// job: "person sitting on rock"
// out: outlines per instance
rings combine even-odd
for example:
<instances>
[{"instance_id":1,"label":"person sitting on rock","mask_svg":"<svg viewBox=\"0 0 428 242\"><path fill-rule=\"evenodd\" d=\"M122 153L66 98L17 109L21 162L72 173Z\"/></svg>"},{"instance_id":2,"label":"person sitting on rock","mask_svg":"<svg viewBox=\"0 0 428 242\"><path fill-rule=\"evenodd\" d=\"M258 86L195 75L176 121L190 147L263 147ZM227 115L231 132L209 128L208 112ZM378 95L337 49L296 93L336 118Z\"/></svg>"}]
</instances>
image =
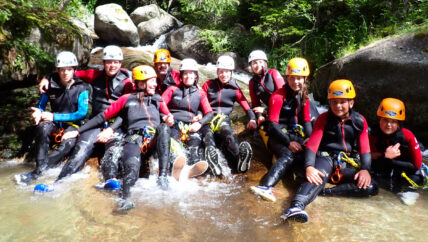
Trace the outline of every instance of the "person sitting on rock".
<instances>
[{"instance_id":1,"label":"person sitting on rock","mask_svg":"<svg viewBox=\"0 0 428 242\"><path fill-rule=\"evenodd\" d=\"M218 137L226 150L231 157L231 161L238 172L244 172L249 169L252 156L252 149L250 144L244 141L239 144L233 133L229 116L232 111L235 102L238 102L247 113L249 120L247 128L255 130L257 127L255 115L251 109L246 98L232 76L235 68L235 64L232 57L224 55L219 57L217 61L217 72L218 78L205 82L202 88L205 92L215 115L212 121L202 127L203 140L205 145L205 157L213 174L217 176L221 175L222 171L218 161L218 155L215 148L216 144L214 134Z\"/></svg>"},{"instance_id":2,"label":"person sitting on rock","mask_svg":"<svg viewBox=\"0 0 428 242\"><path fill-rule=\"evenodd\" d=\"M58 180L73 174L81 170L86 162L92 154L96 147L96 142L105 143L100 150L105 151L104 156L101 160L101 170L105 180L117 177L119 169L119 155L121 152L123 140L123 133L121 129L122 121L120 117L116 119L108 119L105 123L81 133L67 163L64 166L57 179ZM111 45L104 47L102 56L104 68L103 70L97 70L93 69L76 71L76 75L92 86L92 111L91 118L101 113L114 101L124 94L133 93L134 87L131 79L129 79L129 73L127 69L122 68L123 52L118 46ZM39 89L42 93L46 88L46 80L42 80L39 85Z\"/></svg>"},{"instance_id":3,"label":"person sitting on rock","mask_svg":"<svg viewBox=\"0 0 428 242\"><path fill-rule=\"evenodd\" d=\"M180 68L180 76L181 82L179 86L171 86L161 95L173 115L176 122L171 129L171 136L184 143L188 152L188 165L192 166L189 173L189 177L194 177L202 174L207 170L208 166L207 161L200 161L199 148L202 141L199 131L203 125L208 123L213 118L213 111L209 103L206 93L197 86L198 78L198 66L196 61L190 58L186 58L182 60ZM173 167L173 176L178 180L182 171L176 167ZM201 119L198 114L198 110L202 110L204 116Z\"/></svg>"},{"instance_id":4,"label":"person sitting on rock","mask_svg":"<svg viewBox=\"0 0 428 242\"><path fill-rule=\"evenodd\" d=\"M380 185L387 189L397 193L405 204L411 205L415 202L419 195L414 189L421 187L427 174L427 168L422 162L422 158L420 146L413 133L402 126L405 119L405 108L404 104L401 100L393 98L386 98L381 101L376 114L379 118L379 125L372 129L370 137L370 142L372 154L372 170L374 177Z\"/></svg>"},{"instance_id":5,"label":"person sitting on rock","mask_svg":"<svg viewBox=\"0 0 428 242\"><path fill-rule=\"evenodd\" d=\"M171 60L171 55L169 51L165 49L159 49L155 52L154 57L154 68L157 74L157 90L160 95L170 86L175 85L179 85L180 83L180 72L175 70L170 66Z\"/></svg>"},{"instance_id":6,"label":"person sitting on rock","mask_svg":"<svg viewBox=\"0 0 428 242\"><path fill-rule=\"evenodd\" d=\"M274 69L269 69L267 65L268 60L266 54L261 50L255 50L250 53L249 57L248 62L253 73L253 76L249 82L249 89L252 107L255 113L257 118L257 122L260 128L259 131L264 142L267 146L266 126L265 128L263 124L266 118L268 112L266 108L269 104L269 100L272 94L277 90L283 87L285 82L278 70Z\"/></svg>"},{"instance_id":7,"label":"person sitting on rock","mask_svg":"<svg viewBox=\"0 0 428 242\"><path fill-rule=\"evenodd\" d=\"M343 79L332 81L328 89L329 110L318 117L314 125L312 133L306 145L305 158L306 181L298 188L290 207L280 217L285 220L295 220L301 222L308 222L308 215L304 210L307 205L315 199L318 194L323 193L326 195L332 194L327 189L323 190L326 184L330 179L333 184L340 186L352 187L352 192L340 195L353 196L368 196L377 194L377 187L373 182L369 173L371 162L371 158L368 135L368 128L367 123L364 117L352 109L356 95L354 87L351 81Z\"/></svg>"},{"instance_id":8,"label":"person sitting on rock","mask_svg":"<svg viewBox=\"0 0 428 242\"><path fill-rule=\"evenodd\" d=\"M76 142L76 139L62 140L62 136L65 131L76 130L86 116L88 111L88 98L89 88L83 81L74 75L78 64L77 57L71 52L65 51L59 53L56 58L56 72L45 77L49 82L49 87L47 92L42 94L37 107L33 107L32 117L36 125L35 143L36 157L36 169L30 173L18 175L16 177L17 182L27 184L32 180L40 176L46 169L54 167L60 163L65 156L69 154ZM58 148L48 155L49 147L52 139L59 144ZM49 101L51 108L51 112L45 110Z\"/></svg>"},{"instance_id":9,"label":"person sitting on rock","mask_svg":"<svg viewBox=\"0 0 428 242\"><path fill-rule=\"evenodd\" d=\"M308 138L312 132L312 128L310 106L310 101L308 97L306 81L310 73L309 66L307 60L303 58L294 58L289 61L287 68L286 75L287 84L273 93L269 102L268 129L269 137L267 145L276 157L276 161L269 170L269 171L262 179L259 186L252 186L251 191L265 199L275 202L276 198L273 193L274 187L289 169L298 162L303 164L304 154L303 150ZM303 167L296 166L303 169Z\"/></svg>"},{"instance_id":10,"label":"person sitting on rock","mask_svg":"<svg viewBox=\"0 0 428 242\"><path fill-rule=\"evenodd\" d=\"M119 203L119 210L128 210L135 206L130 198L130 189L135 183L139 176L141 161L146 161L156 150L159 161L159 176L157 182L160 187L164 190L168 190L168 181L167 177L169 164L170 134L170 126L174 125L174 120L166 105L158 94L156 94L156 73L152 67L145 65L140 65L132 69L133 79L137 89L136 93L124 95L110 105L107 109L90 120L77 131L72 133L66 134L64 138L72 137L80 133L98 126L107 120L120 115L127 127L122 159L124 168L124 172L123 185L121 193L122 200ZM162 119L160 113L161 111L164 115L165 123L161 123Z\"/></svg>"}]
</instances>

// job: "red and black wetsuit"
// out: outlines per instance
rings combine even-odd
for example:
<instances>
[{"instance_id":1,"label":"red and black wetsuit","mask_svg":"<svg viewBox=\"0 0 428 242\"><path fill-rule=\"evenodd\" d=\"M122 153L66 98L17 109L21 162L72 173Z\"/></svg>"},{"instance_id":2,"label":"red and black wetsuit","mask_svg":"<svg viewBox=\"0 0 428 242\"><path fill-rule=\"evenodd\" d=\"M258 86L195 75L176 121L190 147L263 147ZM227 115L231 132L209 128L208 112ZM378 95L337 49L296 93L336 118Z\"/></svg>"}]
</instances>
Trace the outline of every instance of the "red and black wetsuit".
<instances>
[{"instance_id":1,"label":"red and black wetsuit","mask_svg":"<svg viewBox=\"0 0 428 242\"><path fill-rule=\"evenodd\" d=\"M262 102L267 106L269 105L269 101L270 97L275 91L284 86L285 82L278 70L272 69L265 70L263 75L254 75L249 82L249 88L252 105L252 108L262 106ZM261 114L256 114L258 118Z\"/></svg>"},{"instance_id":2,"label":"red and black wetsuit","mask_svg":"<svg viewBox=\"0 0 428 242\"><path fill-rule=\"evenodd\" d=\"M303 153L301 152L295 154L288 148L291 141L298 142L303 148L303 142L305 138L310 136L312 131L310 104L310 102L308 98L303 106L301 103L301 99L297 92L295 92L287 85L285 85L273 93L269 102L268 129L269 136L268 147L275 155L277 160L260 182L261 186L273 187L277 184L291 165L296 161L301 161L303 157ZM300 134L297 130L298 126L304 127Z\"/></svg>"},{"instance_id":3,"label":"red and black wetsuit","mask_svg":"<svg viewBox=\"0 0 428 242\"><path fill-rule=\"evenodd\" d=\"M402 188L410 185L401 175L402 172L405 172L407 176L420 185L423 181L423 177L419 170L422 165L422 156L419 144L414 135L410 130L403 128L399 128L395 133L388 135L379 130L375 130L370 136L370 145L373 153L378 152L382 153L382 157L372 161L372 171L379 180L385 180L388 184L383 184L385 187L390 188L394 191L401 191ZM401 146L399 147L401 155L393 159L389 159L385 157L385 151L390 146L396 145L398 142Z\"/></svg>"},{"instance_id":4,"label":"red and black wetsuit","mask_svg":"<svg viewBox=\"0 0 428 242\"><path fill-rule=\"evenodd\" d=\"M168 87L176 85L177 87L180 83L180 72L175 70L174 70L170 67L163 81L162 82L158 76L157 81L157 92L161 95Z\"/></svg>"},{"instance_id":5,"label":"red and black wetsuit","mask_svg":"<svg viewBox=\"0 0 428 242\"><path fill-rule=\"evenodd\" d=\"M234 163L238 161L239 149L239 145L237 140L234 135L228 115L232 112L235 102L239 102L241 106L246 112L249 120L255 120L255 115L250 107L246 98L237 84L235 79L232 78L228 83L223 83L218 79L216 79L205 82L202 88L207 96L210 104L215 114L223 114L227 116L220 125L220 130L216 131L227 149L227 151L232 155ZM215 147L214 131L213 131L208 123L202 129L203 139L206 147L211 146Z\"/></svg>"},{"instance_id":6,"label":"red and black wetsuit","mask_svg":"<svg viewBox=\"0 0 428 242\"><path fill-rule=\"evenodd\" d=\"M30 173L36 178L45 170L56 166L64 157L68 155L76 143L76 139L63 140L56 149L48 155L49 146L51 141L52 133L58 133L59 128L63 128L67 131L71 131L76 129L75 125L80 125L82 120L86 117L88 110L88 104L89 88L82 80L75 76L73 78L74 82L71 86L66 87L61 84L60 78L58 73L45 76L49 81L49 88L46 93L42 94L39 102L37 106L40 110L44 111L49 101L53 115L53 122L42 121L36 128L35 140L36 162L36 169Z\"/></svg>"},{"instance_id":7,"label":"red and black wetsuit","mask_svg":"<svg viewBox=\"0 0 428 242\"><path fill-rule=\"evenodd\" d=\"M324 174L322 185L318 186L307 181L302 184L299 188L291 205L296 206L302 209L312 201L323 189L332 174L337 163L337 156L339 152L344 152L349 156L355 157L356 150L358 150L359 156L360 169L370 170L371 161L371 157L368 136L368 126L364 117L360 114L350 109L350 116L343 121L334 115L330 110L320 115L315 122L312 133L306 146L305 157L305 167L311 166L314 167ZM342 161L342 168L341 172L344 176L336 187L338 188L336 195L362 196L377 195L377 186L373 183L366 189L359 189L354 183L354 176L357 172L353 167Z\"/></svg>"},{"instance_id":8,"label":"red and black wetsuit","mask_svg":"<svg viewBox=\"0 0 428 242\"><path fill-rule=\"evenodd\" d=\"M143 96L144 92L140 92L133 94L129 94L122 96L116 101L111 104L104 112L99 114L90 120L83 126L79 128L79 132L84 132L97 126L114 117L121 116L127 129L127 134L126 134L122 160L124 165L123 192L122 197L126 199L129 195L129 190L135 183L138 178L141 164L141 148L145 143L148 149L147 153L143 154L143 160L148 159L151 154L156 150L159 158L159 174L166 176L168 171L168 162L170 142L169 127L163 123L161 124L160 112L168 115L169 111L162 99L159 95L149 96ZM156 133L147 132L151 129L156 130ZM143 142L146 137L147 142Z\"/></svg>"},{"instance_id":9,"label":"red and black wetsuit","mask_svg":"<svg viewBox=\"0 0 428 242\"><path fill-rule=\"evenodd\" d=\"M92 85L92 111L91 118L102 112L113 102L118 99L121 95L133 92L134 88L133 84L126 69L121 68L114 77L107 76L104 70L86 70L76 71L75 75ZM84 165L93 152L98 135L103 130L103 124L100 125L80 134L75 147L72 152L68 161L64 166L56 180L59 180L66 176L73 174L82 169ZM107 154L111 150L115 150L119 149L121 141L119 134L114 138L110 139L105 148ZM114 130L120 133L121 119L116 119L114 123L109 119L110 127ZM118 165L118 161L112 161L108 164L101 163L102 169L104 165L112 166L116 168ZM103 158L102 161L107 160Z\"/></svg>"},{"instance_id":10,"label":"red and black wetsuit","mask_svg":"<svg viewBox=\"0 0 428 242\"><path fill-rule=\"evenodd\" d=\"M203 125L209 122L213 116L213 111L211 107L204 91L200 89L195 85L188 87L182 83L178 86L171 86L161 95L167 105L175 120L183 122L185 124L191 124L194 117L198 115L198 111L201 110L204 116L199 122ZM187 148L190 150L197 150L201 142L201 138L199 132L189 133L189 139L187 142ZM171 136L175 138L180 137L180 129L178 123L171 128ZM190 152L191 155L195 155L195 157L191 157L190 162L195 162L199 158L196 154L198 152Z\"/></svg>"}]
</instances>

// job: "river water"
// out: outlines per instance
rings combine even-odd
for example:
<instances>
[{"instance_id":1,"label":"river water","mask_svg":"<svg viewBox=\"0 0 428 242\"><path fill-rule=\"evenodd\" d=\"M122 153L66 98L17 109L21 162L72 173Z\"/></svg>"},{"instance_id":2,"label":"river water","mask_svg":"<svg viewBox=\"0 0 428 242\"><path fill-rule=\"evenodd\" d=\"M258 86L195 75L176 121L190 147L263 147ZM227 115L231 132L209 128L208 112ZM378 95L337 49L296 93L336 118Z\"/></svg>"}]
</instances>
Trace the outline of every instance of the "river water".
<instances>
[{"instance_id":1,"label":"river water","mask_svg":"<svg viewBox=\"0 0 428 242\"><path fill-rule=\"evenodd\" d=\"M13 179L14 175L30 171L34 166L14 160L0 162L0 241L35 241L39 240L60 241L112 240L117 241L283 241L306 241L310 240L327 241L427 241L428 211L427 191L423 191L414 206L405 205L393 194L381 189L379 195L368 199L319 197L306 208L311 220L305 224L280 222L279 215L290 202L294 188L290 187L284 188L282 181L276 187L278 202L272 203L259 199L249 192L249 186L258 184L259 174L265 172L263 165L257 164L245 175L231 175L222 181L209 176L177 182L171 180L171 188L168 193L157 189L155 176L139 179L133 191L132 197L136 204L136 208L126 213L116 212L117 194L96 189L94 185L100 182L100 175L97 170L88 166L82 171L70 177L56 187L54 192L41 194L33 193L34 185L28 186L16 185ZM45 175L36 183L53 181L61 169L55 168Z\"/></svg>"}]
</instances>

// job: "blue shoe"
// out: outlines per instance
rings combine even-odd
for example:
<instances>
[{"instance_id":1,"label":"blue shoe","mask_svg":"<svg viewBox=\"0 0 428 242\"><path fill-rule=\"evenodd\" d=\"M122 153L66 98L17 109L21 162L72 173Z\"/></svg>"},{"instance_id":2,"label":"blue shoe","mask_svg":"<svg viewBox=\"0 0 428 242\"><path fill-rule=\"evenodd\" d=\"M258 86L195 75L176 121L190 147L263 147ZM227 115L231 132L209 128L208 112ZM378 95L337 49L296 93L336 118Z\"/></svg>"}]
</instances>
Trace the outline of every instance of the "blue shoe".
<instances>
[{"instance_id":1,"label":"blue shoe","mask_svg":"<svg viewBox=\"0 0 428 242\"><path fill-rule=\"evenodd\" d=\"M29 185L31 181L35 179L32 174L31 172L26 174L19 174L14 176L16 177L14 177L17 184L22 185Z\"/></svg>"},{"instance_id":2,"label":"blue shoe","mask_svg":"<svg viewBox=\"0 0 428 242\"><path fill-rule=\"evenodd\" d=\"M253 193L260 196L264 199L274 202L276 202L276 198L273 193L274 188L273 187L259 186L251 186L250 189Z\"/></svg>"},{"instance_id":3,"label":"blue shoe","mask_svg":"<svg viewBox=\"0 0 428 242\"><path fill-rule=\"evenodd\" d=\"M120 181L117 181L119 180L112 178L114 179L110 179L105 182L103 188L107 190L119 190L121 187Z\"/></svg>"},{"instance_id":4,"label":"blue shoe","mask_svg":"<svg viewBox=\"0 0 428 242\"><path fill-rule=\"evenodd\" d=\"M168 176L162 175L160 176L159 176L157 180L157 184L161 189L165 191L168 190L169 185L169 181L167 177Z\"/></svg>"},{"instance_id":5,"label":"blue shoe","mask_svg":"<svg viewBox=\"0 0 428 242\"><path fill-rule=\"evenodd\" d=\"M128 199L120 199L118 202L118 208L116 208L120 211L125 211L135 208L135 204L131 199L127 198Z\"/></svg>"},{"instance_id":6,"label":"blue shoe","mask_svg":"<svg viewBox=\"0 0 428 242\"><path fill-rule=\"evenodd\" d=\"M305 223L308 222L308 218L309 220L307 213L303 210L297 207L290 207L280 216L284 221L287 220L291 220L296 221L301 223Z\"/></svg>"},{"instance_id":7,"label":"blue shoe","mask_svg":"<svg viewBox=\"0 0 428 242\"><path fill-rule=\"evenodd\" d=\"M46 192L50 192L54 191L54 185L52 184L47 185L43 184L39 184L34 187L34 192L42 192L42 193Z\"/></svg>"}]
</instances>

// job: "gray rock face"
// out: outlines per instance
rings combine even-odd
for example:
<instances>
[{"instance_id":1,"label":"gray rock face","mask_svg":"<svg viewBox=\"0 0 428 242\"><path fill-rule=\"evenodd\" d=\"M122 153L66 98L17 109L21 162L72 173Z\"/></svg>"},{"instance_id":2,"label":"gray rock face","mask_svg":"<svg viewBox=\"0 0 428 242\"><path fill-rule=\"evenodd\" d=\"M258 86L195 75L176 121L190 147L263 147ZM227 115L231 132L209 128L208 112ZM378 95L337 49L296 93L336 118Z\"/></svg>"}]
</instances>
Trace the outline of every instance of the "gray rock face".
<instances>
[{"instance_id":1,"label":"gray rock face","mask_svg":"<svg viewBox=\"0 0 428 242\"><path fill-rule=\"evenodd\" d=\"M406 117L405 126L414 132L417 137L422 137L426 143L428 140L428 99L426 96L428 92L428 32L421 32L423 33L414 34L381 40L370 45L342 58L336 60L323 66L319 69L312 84L312 89L317 100L322 100L326 103L327 90L329 83L336 79L344 78L349 79L354 83L357 93L356 104L355 108L366 117L369 122L376 125L378 122L376 111L380 102L383 98L390 97L398 98L404 102L406 106Z\"/></svg>"},{"instance_id":2,"label":"gray rock face","mask_svg":"<svg viewBox=\"0 0 428 242\"><path fill-rule=\"evenodd\" d=\"M167 33L172 29L178 27L182 25L182 23L172 16L162 10L159 15L146 21L143 21L138 24L138 32L140 40L140 43L146 43L153 40L163 34Z\"/></svg>"},{"instance_id":3,"label":"gray rock face","mask_svg":"<svg viewBox=\"0 0 428 242\"><path fill-rule=\"evenodd\" d=\"M96 34L104 41L110 44L115 44L129 46L137 46L139 43L138 31L137 28L128 15L122 8L119 4L105 4L97 7L95 11L95 19L94 23L95 29Z\"/></svg>"},{"instance_id":4,"label":"gray rock face","mask_svg":"<svg viewBox=\"0 0 428 242\"><path fill-rule=\"evenodd\" d=\"M155 4L152 4L140 7L139 7L133 11L130 15L131 18L135 25L136 25L154 18L160 18L160 17L168 15L172 17L172 16Z\"/></svg>"},{"instance_id":5,"label":"gray rock face","mask_svg":"<svg viewBox=\"0 0 428 242\"><path fill-rule=\"evenodd\" d=\"M185 25L185 26L169 34L166 40L168 47L173 54L181 59L188 58L193 58L200 64L205 64L209 62L215 63L218 55L209 51L209 46L207 42L201 37L199 35L200 28L196 26L190 25Z\"/></svg>"}]
</instances>

